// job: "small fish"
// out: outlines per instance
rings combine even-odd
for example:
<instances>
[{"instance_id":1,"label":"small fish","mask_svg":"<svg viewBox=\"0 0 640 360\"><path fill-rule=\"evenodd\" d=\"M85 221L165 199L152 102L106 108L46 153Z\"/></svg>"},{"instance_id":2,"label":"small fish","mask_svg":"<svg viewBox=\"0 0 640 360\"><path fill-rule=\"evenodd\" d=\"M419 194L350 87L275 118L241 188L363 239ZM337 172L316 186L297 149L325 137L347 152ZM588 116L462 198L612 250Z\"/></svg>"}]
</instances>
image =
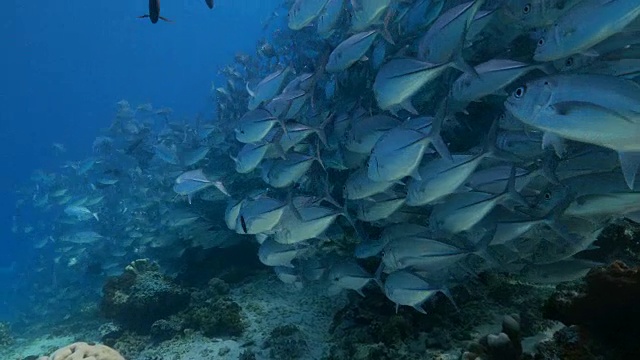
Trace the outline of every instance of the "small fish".
<instances>
[{"instance_id":1,"label":"small fish","mask_svg":"<svg viewBox=\"0 0 640 360\"><path fill-rule=\"evenodd\" d=\"M76 218L80 220L85 220L92 217L96 219L96 221L100 221L97 213L93 212L84 206L79 206L69 205L71 206L67 206L64 210L65 213Z\"/></svg>"}]
</instances>

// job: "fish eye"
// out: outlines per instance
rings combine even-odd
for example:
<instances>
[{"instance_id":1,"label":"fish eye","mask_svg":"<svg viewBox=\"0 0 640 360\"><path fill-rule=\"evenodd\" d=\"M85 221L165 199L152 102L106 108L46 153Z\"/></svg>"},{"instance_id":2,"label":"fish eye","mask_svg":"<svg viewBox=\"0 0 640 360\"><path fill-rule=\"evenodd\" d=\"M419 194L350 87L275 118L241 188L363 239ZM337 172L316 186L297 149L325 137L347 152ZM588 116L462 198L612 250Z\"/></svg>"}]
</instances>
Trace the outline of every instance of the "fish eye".
<instances>
[{"instance_id":1,"label":"fish eye","mask_svg":"<svg viewBox=\"0 0 640 360\"><path fill-rule=\"evenodd\" d=\"M574 61L573 57L570 57L566 59L565 64L566 67L570 67L573 66L574 62Z\"/></svg>"},{"instance_id":2,"label":"fish eye","mask_svg":"<svg viewBox=\"0 0 640 360\"><path fill-rule=\"evenodd\" d=\"M543 46L545 44L545 40L544 38L540 38L538 42L538 46Z\"/></svg>"},{"instance_id":3,"label":"fish eye","mask_svg":"<svg viewBox=\"0 0 640 360\"><path fill-rule=\"evenodd\" d=\"M525 14L529 14L531 10L531 4L529 3L525 5L523 9L523 13Z\"/></svg>"},{"instance_id":4,"label":"fish eye","mask_svg":"<svg viewBox=\"0 0 640 360\"><path fill-rule=\"evenodd\" d=\"M550 200L551 198L551 193L549 192L545 192L544 197L545 200Z\"/></svg>"},{"instance_id":5,"label":"fish eye","mask_svg":"<svg viewBox=\"0 0 640 360\"><path fill-rule=\"evenodd\" d=\"M525 91L525 87L523 86L524 87L520 87L515 90L514 95L516 98L520 98L524 95Z\"/></svg>"}]
</instances>

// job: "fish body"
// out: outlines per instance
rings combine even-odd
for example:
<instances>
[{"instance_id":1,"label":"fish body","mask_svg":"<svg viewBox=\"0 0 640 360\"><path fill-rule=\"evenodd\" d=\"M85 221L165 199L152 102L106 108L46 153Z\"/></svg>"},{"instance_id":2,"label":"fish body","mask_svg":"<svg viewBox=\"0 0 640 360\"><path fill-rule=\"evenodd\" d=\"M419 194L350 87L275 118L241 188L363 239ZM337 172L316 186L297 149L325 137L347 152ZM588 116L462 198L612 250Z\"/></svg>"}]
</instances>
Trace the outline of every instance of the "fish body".
<instances>
[{"instance_id":1,"label":"fish body","mask_svg":"<svg viewBox=\"0 0 640 360\"><path fill-rule=\"evenodd\" d=\"M573 54L586 52L599 43L620 32L640 15L640 2L633 0L587 0L580 3L564 14L549 27L538 41L534 56L534 61L553 61Z\"/></svg>"}]
</instances>

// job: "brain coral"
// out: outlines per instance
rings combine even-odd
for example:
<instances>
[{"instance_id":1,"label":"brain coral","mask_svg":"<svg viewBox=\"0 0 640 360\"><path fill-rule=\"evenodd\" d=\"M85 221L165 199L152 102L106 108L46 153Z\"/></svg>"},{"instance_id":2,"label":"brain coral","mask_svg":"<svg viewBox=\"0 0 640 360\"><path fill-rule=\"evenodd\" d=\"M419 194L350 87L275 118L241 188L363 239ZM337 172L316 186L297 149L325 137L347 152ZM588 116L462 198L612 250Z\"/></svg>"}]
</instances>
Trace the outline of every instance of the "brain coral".
<instances>
[{"instance_id":1,"label":"brain coral","mask_svg":"<svg viewBox=\"0 0 640 360\"><path fill-rule=\"evenodd\" d=\"M102 345L92 345L82 342L78 342L59 349L49 356L42 357L38 360L126 360L117 351L109 347Z\"/></svg>"}]
</instances>

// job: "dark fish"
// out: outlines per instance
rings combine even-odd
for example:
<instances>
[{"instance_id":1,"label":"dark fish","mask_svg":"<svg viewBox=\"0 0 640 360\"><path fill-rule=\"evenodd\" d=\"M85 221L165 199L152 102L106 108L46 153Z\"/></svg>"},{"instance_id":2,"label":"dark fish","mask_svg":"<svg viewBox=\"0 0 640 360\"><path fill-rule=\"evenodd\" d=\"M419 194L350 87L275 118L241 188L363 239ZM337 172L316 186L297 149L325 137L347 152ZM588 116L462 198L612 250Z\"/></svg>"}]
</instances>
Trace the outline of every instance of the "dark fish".
<instances>
[{"instance_id":1,"label":"dark fish","mask_svg":"<svg viewBox=\"0 0 640 360\"><path fill-rule=\"evenodd\" d=\"M205 0L206 3L209 8L212 9L214 5L214 0Z\"/></svg>"},{"instance_id":2,"label":"dark fish","mask_svg":"<svg viewBox=\"0 0 640 360\"><path fill-rule=\"evenodd\" d=\"M149 0L149 14L147 14L137 17L140 18L150 18L151 22L154 24L158 22L158 19L161 19L168 22L172 21L168 19L161 16L160 15L160 0ZM207 4L208 3L213 0L207 0Z\"/></svg>"}]
</instances>

